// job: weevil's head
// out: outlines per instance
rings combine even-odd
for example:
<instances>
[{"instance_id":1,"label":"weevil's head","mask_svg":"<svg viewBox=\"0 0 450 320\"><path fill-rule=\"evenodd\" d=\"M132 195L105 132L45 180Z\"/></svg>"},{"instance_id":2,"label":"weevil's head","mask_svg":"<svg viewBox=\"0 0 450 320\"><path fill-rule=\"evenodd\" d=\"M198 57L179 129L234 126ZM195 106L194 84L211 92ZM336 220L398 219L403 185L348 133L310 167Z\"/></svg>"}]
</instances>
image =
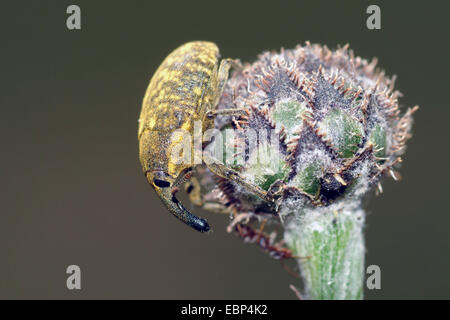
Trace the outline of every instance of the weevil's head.
<instances>
[{"instance_id":1,"label":"weevil's head","mask_svg":"<svg viewBox=\"0 0 450 320\"><path fill-rule=\"evenodd\" d=\"M172 154L173 145L177 143L172 141L174 140L171 132L159 131L152 131L146 130L139 137L139 156L143 171L145 174L148 181L157 191L161 189L171 188L174 184L176 179L180 176L190 167L190 163L184 162L182 157L175 159Z\"/></svg>"},{"instance_id":2,"label":"weevil's head","mask_svg":"<svg viewBox=\"0 0 450 320\"><path fill-rule=\"evenodd\" d=\"M191 227L200 232L208 232L210 228L206 220L199 218L188 211L179 201L175 195L178 189L176 186L176 181L180 175L184 174L189 166L181 164L177 166L171 161L167 154L170 149L170 134L165 132L157 131L150 131L146 130L139 137L139 155L143 171L148 181L170 213Z\"/></svg>"},{"instance_id":3,"label":"weevil's head","mask_svg":"<svg viewBox=\"0 0 450 320\"><path fill-rule=\"evenodd\" d=\"M177 178L170 175L166 172L162 170L146 171L146 177L148 181L154 188L157 194L163 203L173 215L194 229L200 232L209 232L210 227L206 220L198 217L194 215L186 209L176 197L175 195L178 189L175 185L175 182Z\"/></svg>"}]
</instances>

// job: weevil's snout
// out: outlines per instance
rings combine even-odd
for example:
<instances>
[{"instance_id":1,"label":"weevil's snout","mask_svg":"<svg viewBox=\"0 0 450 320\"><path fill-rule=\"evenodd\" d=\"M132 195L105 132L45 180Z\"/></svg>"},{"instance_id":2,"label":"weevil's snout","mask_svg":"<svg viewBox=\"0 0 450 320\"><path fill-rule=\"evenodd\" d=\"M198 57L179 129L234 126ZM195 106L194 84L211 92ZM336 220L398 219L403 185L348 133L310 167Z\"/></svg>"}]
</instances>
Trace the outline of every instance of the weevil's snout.
<instances>
[{"instance_id":1,"label":"weevil's snout","mask_svg":"<svg viewBox=\"0 0 450 320\"><path fill-rule=\"evenodd\" d=\"M175 210L169 209L177 218L181 220L186 224L198 231L204 233L210 231L210 227L206 220L196 216L187 210L175 196L175 194L173 194L170 202L176 206Z\"/></svg>"},{"instance_id":2,"label":"weevil's snout","mask_svg":"<svg viewBox=\"0 0 450 320\"><path fill-rule=\"evenodd\" d=\"M157 194L163 203L174 216L197 231L204 233L209 231L210 227L206 220L198 217L194 215L186 209L176 197L177 188L174 188L175 178L162 171L153 171L146 174L149 183L153 185Z\"/></svg>"}]
</instances>

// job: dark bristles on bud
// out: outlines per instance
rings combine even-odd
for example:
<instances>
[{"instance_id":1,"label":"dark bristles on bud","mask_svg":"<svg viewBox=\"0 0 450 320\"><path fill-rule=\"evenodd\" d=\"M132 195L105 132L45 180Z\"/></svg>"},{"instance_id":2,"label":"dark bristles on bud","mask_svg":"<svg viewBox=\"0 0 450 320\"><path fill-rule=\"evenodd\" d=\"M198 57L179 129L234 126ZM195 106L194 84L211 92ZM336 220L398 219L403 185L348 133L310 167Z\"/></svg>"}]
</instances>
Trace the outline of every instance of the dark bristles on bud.
<instances>
[{"instance_id":1,"label":"dark bristles on bud","mask_svg":"<svg viewBox=\"0 0 450 320\"><path fill-rule=\"evenodd\" d=\"M219 104L218 109L244 108L248 114L245 118L222 117L216 120L216 127L221 130L232 127L239 129L239 141L244 141L246 146L244 162L232 167L256 186L267 191L275 181L282 181L286 190L285 195L300 194L305 206L326 206L347 197L361 198L373 185L379 185L380 178L385 174L389 174L399 162L398 158L404 151L406 142L411 135L412 115L418 108L408 109L401 118L397 98L401 94L394 90L395 77L389 78L376 67L377 60L368 61L354 55L347 45L334 51L317 44L307 43L292 50L283 50L279 53L269 52L261 54L256 62L248 64L232 73ZM249 210L262 206L261 201L251 196L251 192L229 182L218 184L229 203L237 203ZM275 131L280 139L276 150L266 143L265 136L269 130ZM270 157L277 155L276 160L271 159L266 163L262 163L258 155L263 148L269 148ZM245 134L248 129L258 132L258 137L254 142ZM236 156L235 148L229 147L225 151ZM256 140L256 148L249 148Z\"/></svg>"},{"instance_id":2,"label":"dark bristles on bud","mask_svg":"<svg viewBox=\"0 0 450 320\"><path fill-rule=\"evenodd\" d=\"M212 207L231 214L232 220L227 230L240 236L245 242L254 243L275 259L297 259L307 299L361 299L363 295L365 250L363 232L365 214L361 200L375 185L378 193L382 192L381 178L387 175L398 181L400 175L395 169L401 162L401 156L411 135L412 115L419 107L409 109L401 115L397 98L402 95L394 89L395 76L389 79L383 71L376 68L377 60L368 61L355 56L347 45L332 52L327 47L307 42L305 46L298 46L294 49L262 53L253 64L245 64L230 75L218 106L219 109L244 109L245 118L238 116L216 117L215 128L222 132L224 139L220 145L224 151L225 167L229 167L239 179L219 178L205 170L201 175L205 193L204 200L221 205ZM234 137L228 137L228 130L234 131ZM204 147L213 151L213 143Z\"/></svg>"}]
</instances>

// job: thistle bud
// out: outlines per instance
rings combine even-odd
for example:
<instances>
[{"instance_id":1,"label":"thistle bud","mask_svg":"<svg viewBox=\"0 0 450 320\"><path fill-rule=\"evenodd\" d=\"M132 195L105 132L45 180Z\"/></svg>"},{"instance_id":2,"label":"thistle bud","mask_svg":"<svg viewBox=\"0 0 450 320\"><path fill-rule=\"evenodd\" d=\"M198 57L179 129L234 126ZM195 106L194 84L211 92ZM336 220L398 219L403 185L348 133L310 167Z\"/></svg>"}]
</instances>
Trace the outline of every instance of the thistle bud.
<instances>
[{"instance_id":1,"label":"thistle bud","mask_svg":"<svg viewBox=\"0 0 450 320\"><path fill-rule=\"evenodd\" d=\"M404 152L406 142L409 137L413 112L418 108L409 109L401 118L398 103L399 92L394 89L395 77L389 78L376 68L376 59L370 62L355 56L346 46L331 52L327 47L307 44L291 50L283 50L279 53L263 53L255 63L245 65L242 70L235 71L228 83L218 108L242 108L248 110L249 116L244 120L229 119L218 121L218 126L237 129L243 143L248 146L244 151L245 160L235 168L256 185L268 192L274 181L282 180L284 189L283 198L296 197L305 199L305 205L326 206L345 198L360 198L373 186L378 184L382 176L387 173L395 178L399 176L395 168L401 161L400 155ZM250 129L258 134L255 148L248 147L252 142L246 134ZM277 134L278 141L273 145L266 135L268 131ZM270 153L270 158L262 159L261 154ZM278 158L274 163L271 158Z\"/></svg>"},{"instance_id":2,"label":"thistle bud","mask_svg":"<svg viewBox=\"0 0 450 320\"><path fill-rule=\"evenodd\" d=\"M360 205L361 198L374 186L381 192L380 179L387 174L396 179L400 178L395 168L400 164L406 141L410 138L412 115L418 107L409 109L402 115L397 101L401 94L394 89L395 77L386 77L384 72L376 68L376 58L370 62L354 55L347 45L332 52L325 46L307 44L294 49L262 53L254 63L244 65L230 76L218 108L223 109L234 108L246 110L247 115L239 117L221 117L216 120L216 127L224 133L231 128L235 133L233 139L224 138L223 143L228 166L237 171L249 184L265 191L274 201L265 201L254 195L252 190L222 177L218 185L223 196L222 201L237 215L250 212L254 218L260 214L272 221L282 221L285 229L284 239L295 255L311 256L310 260L300 262L307 293L311 298L360 298L364 248L362 233L364 215ZM315 264L324 250L329 250L330 263L340 264L320 271L313 268L324 268ZM348 287L349 278L361 279L351 291ZM247 225L250 218L241 223Z\"/></svg>"}]
</instances>

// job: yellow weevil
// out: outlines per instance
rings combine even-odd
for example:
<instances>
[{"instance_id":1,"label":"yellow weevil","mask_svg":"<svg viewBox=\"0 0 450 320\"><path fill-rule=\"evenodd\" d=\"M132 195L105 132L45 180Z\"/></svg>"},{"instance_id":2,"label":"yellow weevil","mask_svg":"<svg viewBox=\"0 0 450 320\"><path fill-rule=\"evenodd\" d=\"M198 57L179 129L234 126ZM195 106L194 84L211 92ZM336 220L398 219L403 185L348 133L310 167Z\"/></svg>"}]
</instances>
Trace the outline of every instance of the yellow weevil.
<instances>
[{"instance_id":1,"label":"yellow weevil","mask_svg":"<svg viewBox=\"0 0 450 320\"><path fill-rule=\"evenodd\" d=\"M168 55L154 74L146 91L139 120L138 138L139 142L139 156L145 176L169 211L179 219L196 230L202 232L208 232L210 228L207 221L192 214L176 199L175 194L178 190L178 186L195 167L190 163L180 163L171 159L171 151L177 141L172 141L172 133L180 128L192 134L195 121L201 121L203 130L214 127L214 117L218 115L242 115L245 111L241 109L215 109L223 92L228 76L229 69L236 60L224 59L219 63L219 49L214 43L197 41L184 44ZM234 181L252 190L265 199L266 193L247 183L240 177L239 173L228 168L216 161L207 161L207 166L214 173L220 176Z\"/></svg>"}]
</instances>

